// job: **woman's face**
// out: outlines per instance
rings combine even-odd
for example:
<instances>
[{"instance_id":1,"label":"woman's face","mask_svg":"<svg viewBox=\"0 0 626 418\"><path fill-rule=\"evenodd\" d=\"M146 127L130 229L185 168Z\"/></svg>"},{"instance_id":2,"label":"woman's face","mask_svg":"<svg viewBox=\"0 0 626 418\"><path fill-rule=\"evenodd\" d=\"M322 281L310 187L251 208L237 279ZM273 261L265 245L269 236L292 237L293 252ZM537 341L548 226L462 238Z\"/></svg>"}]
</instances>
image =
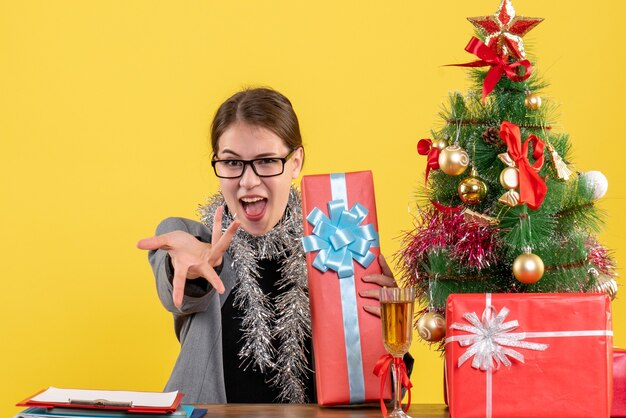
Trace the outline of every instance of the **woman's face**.
<instances>
[{"instance_id":1,"label":"woman's face","mask_svg":"<svg viewBox=\"0 0 626 418\"><path fill-rule=\"evenodd\" d=\"M250 165L246 165L243 175L239 178L231 179L220 178L220 187L229 210L241 223L241 227L250 234L260 236L270 231L281 219L287 205L290 188L292 180L298 177L302 164L303 150L299 147L290 159L286 161L283 174L272 177L261 177L257 176ZM286 157L291 151L281 138L266 128L241 122L236 122L225 130L218 140L218 146L217 159L222 160L236 159L241 160L251 160L261 158Z\"/></svg>"}]
</instances>

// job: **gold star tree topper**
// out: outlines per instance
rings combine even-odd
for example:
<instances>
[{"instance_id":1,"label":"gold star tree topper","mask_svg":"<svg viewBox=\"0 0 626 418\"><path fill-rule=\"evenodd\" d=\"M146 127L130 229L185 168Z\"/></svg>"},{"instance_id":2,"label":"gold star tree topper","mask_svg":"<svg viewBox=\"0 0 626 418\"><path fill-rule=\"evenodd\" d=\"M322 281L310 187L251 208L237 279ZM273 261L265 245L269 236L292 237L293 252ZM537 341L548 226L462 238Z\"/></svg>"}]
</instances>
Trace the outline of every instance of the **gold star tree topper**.
<instances>
[{"instance_id":1,"label":"gold star tree topper","mask_svg":"<svg viewBox=\"0 0 626 418\"><path fill-rule=\"evenodd\" d=\"M544 18L529 18L520 16L516 16L511 0L502 0L499 7L494 15L489 16L469 17L468 20L479 29L482 34L486 36L485 43L503 57L511 57L517 60L525 59L525 52L522 37L542 21Z\"/></svg>"}]
</instances>

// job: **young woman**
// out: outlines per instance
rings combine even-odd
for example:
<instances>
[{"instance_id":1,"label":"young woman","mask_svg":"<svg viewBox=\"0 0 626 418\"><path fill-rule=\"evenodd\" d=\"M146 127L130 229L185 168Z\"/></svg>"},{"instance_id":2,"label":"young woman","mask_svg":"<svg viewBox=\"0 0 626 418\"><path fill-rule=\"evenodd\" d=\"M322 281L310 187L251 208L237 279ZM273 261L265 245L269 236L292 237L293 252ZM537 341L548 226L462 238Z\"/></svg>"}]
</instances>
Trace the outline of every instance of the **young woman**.
<instances>
[{"instance_id":1,"label":"young woman","mask_svg":"<svg viewBox=\"0 0 626 418\"><path fill-rule=\"evenodd\" d=\"M304 151L297 117L289 100L272 89L258 88L238 92L220 106L213 121L211 136L213 154L212 165L220 184L220 190L201 211L201 223L181 218L167 218L157 227L156 236L140 240L136 246L148 251L161 303L173 314L176 334L181 344L181 350L165 390L182 390L185 403L306 402L315 401L306 270L300 239L304 233L299 194L291 182L299 176L304 160ZM396 286L391 272L381 255L379 260L384 274L367 276L362 279L384 286ZM363 309L379 316L379 306L371 305ZM360 296L377 299L377 291L367 291Z\"/></svg>"}]
</instances>

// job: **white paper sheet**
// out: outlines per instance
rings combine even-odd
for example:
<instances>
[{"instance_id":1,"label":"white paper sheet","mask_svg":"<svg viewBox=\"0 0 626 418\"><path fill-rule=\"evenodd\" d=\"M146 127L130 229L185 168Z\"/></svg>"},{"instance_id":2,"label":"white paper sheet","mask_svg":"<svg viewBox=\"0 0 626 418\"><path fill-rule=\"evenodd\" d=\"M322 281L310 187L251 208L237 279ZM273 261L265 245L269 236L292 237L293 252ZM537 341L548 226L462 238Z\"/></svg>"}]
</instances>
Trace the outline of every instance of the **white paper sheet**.
<instances>
[{"instance_id":1,"label":"white paper sheet","mask_svg":"<svg viewBox=\"0 0 626 418\"><path fill-rule=\"evenodd\" d=\"M66 389L52 387L30 399L33 401L40 402L70 403L70 400L92 401L102 399L112 402L122 402L127 403L132 402L132 407L153 407L164 408L172 406L177 396L178 391L165 393L157 392L114 391L73 389Z\"/></svg>"}]
</instances>

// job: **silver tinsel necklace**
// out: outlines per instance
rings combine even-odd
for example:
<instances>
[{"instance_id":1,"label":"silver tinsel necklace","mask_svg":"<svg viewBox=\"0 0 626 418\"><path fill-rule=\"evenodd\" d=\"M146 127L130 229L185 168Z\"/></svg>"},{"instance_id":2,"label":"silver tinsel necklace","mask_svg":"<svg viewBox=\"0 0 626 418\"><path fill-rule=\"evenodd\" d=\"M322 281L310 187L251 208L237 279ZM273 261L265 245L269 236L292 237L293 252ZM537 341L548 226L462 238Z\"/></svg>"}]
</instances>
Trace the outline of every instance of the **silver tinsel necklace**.
<instances>
[{"instance_id":1,"label":"silver tinsel necklace","mask_svg":"<svg viewBox=\"0 0 626 418\"><path fill-rule=\"evenodd\" d=\"M303 235L303 222L299 192L292 186L283 219L270 231L262 236L254 236L239 228L228 250L233 260L232 265L237 279L234 289L234 305L245 313L242 319L243 345L238 355L242 362L241 367L255 366L262 373L271 376L268 383L280 391L278 400L282 402L306 403L306 374L310 367L307 363L305 342L310 336L310 315L305 258L300 239ZM261 289L258 282L260 276L258 262L262 259L279 260L281 277L278 283L279 289L287 289L273 301ZM226 205L222 193L210 197L208 204L200 208L200 220L211 230L216 208ZM232 215L224 210L223 221L224 228L233 221ZM276 350L272 345L272 338L279 343Z\"/></svg>"}]
</instances>

